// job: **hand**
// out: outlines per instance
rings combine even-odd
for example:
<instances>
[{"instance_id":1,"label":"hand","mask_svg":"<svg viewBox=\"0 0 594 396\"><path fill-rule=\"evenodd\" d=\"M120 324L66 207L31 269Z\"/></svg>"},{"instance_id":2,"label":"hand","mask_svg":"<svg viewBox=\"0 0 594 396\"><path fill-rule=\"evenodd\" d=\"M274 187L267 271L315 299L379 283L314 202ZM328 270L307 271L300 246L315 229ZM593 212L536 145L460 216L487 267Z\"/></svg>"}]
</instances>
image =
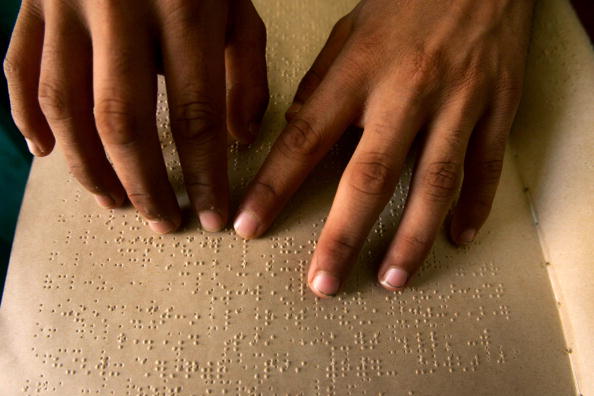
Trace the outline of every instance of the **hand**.
<instances>
[{"instance_id":1,"label":"hand","mask_svg":"<svg viewBox=\"0 0 594 396\"><path fill-rule=\"evenodd\" d=\"M51 153L55 140L61 145L72 173L84 187L94 194L99 204L109 208L121 206L126 195L155 231L163 233L174 231L180 225L180 210L167 176L156 128L157 73L162 69L166 77L172 131L179 154L188 195L204 229L214 231L223 228L228 218L228 184L226 170L226 130L245 143L253 139L268 102L265 56L266 31L262 21L249 0L225 1L159 0L54 1L24 0L4 65L9 87L13 117L34 155L43 156ZM113 168L106 156L106 152L113 162Z\"/></svg>"},{"instance_id":2,"label":"hand","mask_svg":"<svg viewBox=\"0 0 594 396\"><path fill-rule=\"evenodd\" d=\"M450 233L457 244L469 243L486 219L491 207L501 170L505 144L519 101L533 5L530 1L420 0L412 2L389 0L365 0L336 24L325 46L302 81L287 115L288 123L247 191L234 225L238 234L246 238L257 237L265 231L298 187L350 124L358 122L365 130L341 178L335 198L309 267L308 284L319 298L334 295L346 277L376 219L392 195L409 148L421 129L426 131L401 222L378 274L379 282L390 291L400 289L424 261L458 189L464 170L464 179L459 199L454 210Z\"/></svg>"}]
</instances>

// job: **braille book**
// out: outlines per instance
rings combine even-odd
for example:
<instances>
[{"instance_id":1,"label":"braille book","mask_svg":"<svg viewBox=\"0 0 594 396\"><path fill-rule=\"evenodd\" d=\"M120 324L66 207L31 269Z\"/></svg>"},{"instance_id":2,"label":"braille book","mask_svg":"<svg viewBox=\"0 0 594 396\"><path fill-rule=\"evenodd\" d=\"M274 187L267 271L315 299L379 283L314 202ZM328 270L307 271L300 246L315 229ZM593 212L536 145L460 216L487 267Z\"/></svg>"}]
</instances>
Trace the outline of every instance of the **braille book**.
<instances>
[{"instance_id":1,"label":"braille book","mask_svg":"<svg viewBox=\"0 0 594 396\"><path fill-rule=\"evenodd\" d=\"M594 132L594 53L567 0L544 0L537 4L523 97L505 157L503 173L491 215L473 244L464 248L451 247L442 231L427 260L405 291L390 292L376 285L377 264L399 223L414 160L412 155L393 196L375 225L356 264L336 298L319 299L306 286L306 270L343 169L357 141L357 130L349 130L318 166L264 237L247 241L237 236L230 227L221 233L203 233L188 204L169 125L163 79L159 81L158 126L169 175L185 211L185 222L178 233L155 235L133 208L102 210L68 172L61 151L34 162L20 216L0 313L0 396L31 395L551 395L594 394ZM354 7L356 0L262 0L254 1L268 28L268 64L271 98L260 138L249 147L229 146L229 173L235 205L284 125L284 115L299 81L316 57L335 21Z\"/></svg>"}]
</instances>

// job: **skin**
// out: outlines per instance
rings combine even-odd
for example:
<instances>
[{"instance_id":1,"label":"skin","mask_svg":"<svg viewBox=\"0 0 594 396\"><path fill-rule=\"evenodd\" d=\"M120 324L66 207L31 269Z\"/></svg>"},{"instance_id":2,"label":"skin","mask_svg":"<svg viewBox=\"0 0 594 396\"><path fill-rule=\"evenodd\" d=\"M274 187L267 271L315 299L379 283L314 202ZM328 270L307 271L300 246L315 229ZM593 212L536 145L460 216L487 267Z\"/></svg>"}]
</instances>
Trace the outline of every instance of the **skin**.
<instances>
[{"instance_id":1,"label":"skin","mask_svg":"<svg viewBox=\"0 0 594 396\"><path fill-rule=\"evenodd\" d=\"M365 0L336 24L325 46L302 81L287 115L288 123L273 146L269 155L248 189L235 222L235 230L244 238L255 238L265 232L286 203L308 175L351 123L363 127L363 134L341 178L336 195L309 266L308 283L311 290L321 298L335 295L346 278L371 228L394 191L406 156L414 139L423 131L421 148L401 222L378 272L378 282L388 290L400 290L425 260L461 184L461 191L453 212L450 230L451 239L457 244L470 243L488 216L501 172L506 139L519 103L533 7L532 1L419 0Z\"/></svg>"},{"instance_id":2,"label":"skin","mask_svg":"<svg viewBox=\"0 0 594 396\"><path fill-rule=\"evenodd\" d=\"M320 54L302 81L286 117L288 122L245 195L234 222L235 231L244 238L256 238L266 232L289 199L351 123L363 128L362 137L344 173L309 267L308 284L317 297L334 296L348 275L373 224L393 193L412 141L419 138L422 144L401 223L378 272L378 281L388 290L400 290L424 261L461 186L451 219L450 237L457 244L471 243L488 216L500 176L505 143L519 103L534 0L451 0L364 0L336 24ZM161 71L166 75L172 132L179 152L188 194L204 229L212 231L222 230L228 218L228 184L226 174L226 133L245 143L253 141L269 98L266 78L264 25L249 1L134 0L93 2L24 0L5 63L14 118L35 156L48 155L57 140L74 175L97 199L100 206L119 207L127 196L156 232L171 232L180 225L180 211L166 174L155 125L156 75Z\"/></svg>"},{"instance_id":3,"label":"skin","mask_svg":"<svg viewBox=\"0 0 594 396\"><path fill-rule=\"evenodd\" d=\"M156 232L167 233L176 230L181 222L180 209L168 179L156 130L157 73L163 73L166 78L172 131L179 153L188 196L205 230L220 231L228 220L228 184L226 170L226 147L227 133L244 143L253 142L268 102L265 54L266 33L264 25L250 1L130 0L125 1L23 0L4 66L9 86L13 117L34 155L45 156L51 152L56 141L61 147L71 172L85 188L94 194L99 205L109 208L121 207L126 196Z\"/></svg>"}]
</instances>

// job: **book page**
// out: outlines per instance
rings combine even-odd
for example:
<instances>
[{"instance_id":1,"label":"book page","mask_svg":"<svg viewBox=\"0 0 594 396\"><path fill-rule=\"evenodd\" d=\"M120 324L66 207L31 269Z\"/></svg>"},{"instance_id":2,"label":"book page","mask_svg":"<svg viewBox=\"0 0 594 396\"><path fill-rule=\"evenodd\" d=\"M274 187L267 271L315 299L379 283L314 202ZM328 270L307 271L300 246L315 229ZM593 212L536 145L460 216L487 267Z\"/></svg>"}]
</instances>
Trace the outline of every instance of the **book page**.
<instances>
[{"instance_id":1,"label":"book page","mask_svg":"<svg viewBox=\"0 0 594 396\"><path fill-rule=\"evenodd\" d=\"M563 326L570 349L580 393L587 395L594 395L594 250L594 51L590 41L569 4L564 1L544 1L538 9L535 21L535 30L540 33L533 42L527 68L526 88L523 103L516 119L512 140L519 171L536 213L541 239L556 295L560 302L563 315Z\"/></svg>"},{"instance_id":2,"label":"book page","mask_svg":"<svg viewBox=\"0 0 594 396\"><path fill-rule=\"evenodd\" d=\"M349 131L299 191L270 231L260 239L244 241L229 230L213 234L202 232L184 198L181 174L170 134L164 93L160 94L158 117L162 143L171 179L188 214L183 229L172 235L154 235L133 208L109 211L97 207L92 197L69 175L60 151L34 163L21 213L0 314L0 395L53 395L90 394L136 395L271 394L304 395L476 395L513 394L564 395L576 392L556 304L528 204L524 198L521 183L510 155L506 157L501 183L490 218L471 247L456 250L441 233L422 270L413 279L409 288L395 294L376 285L377 263L398 225L411 174L412 158L395 193L374 228L345 286L336 298L321 300L307 289L306 270L342 171L357 141L357 131ZM235 204L284 124L284 114L299 81L322 46L334 22L351 9L355 1L306 1L262 0L255 3L267 24L269 73L272 97L260 140L250 147L231 146L229 162Z\"/></svg>"}]
</instances>

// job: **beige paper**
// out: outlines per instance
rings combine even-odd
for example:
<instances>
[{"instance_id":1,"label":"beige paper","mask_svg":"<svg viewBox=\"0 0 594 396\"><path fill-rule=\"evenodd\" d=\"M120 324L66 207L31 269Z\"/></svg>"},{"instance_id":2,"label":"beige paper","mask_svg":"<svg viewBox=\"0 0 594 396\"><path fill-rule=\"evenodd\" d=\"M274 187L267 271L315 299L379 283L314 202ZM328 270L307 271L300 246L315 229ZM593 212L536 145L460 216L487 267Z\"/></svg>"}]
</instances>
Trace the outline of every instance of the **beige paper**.
<instances>
[{"instance_id":1,"label":"beige paper","mask_svg":"<svg viewBox=\"0 0 594 396\"><path fill-rule=\"evenodd\" d=\"M518 168L533 204L538 222L542 246L549 268L556 296L560 300L563 317L563 328L572 353L571 357L580 393L594 395L594 155L594 52L590 41L570 6L566 1L546 1L538 9L535 30L541 34L533 43L527 69L526 91L521 109L516 119L512 142L517 156Z\"/></svg>"},{"instance_id":2,"label":"beige paper","mask_svg":"<svg viewBox=\"0 0 594 396\"><path fill-rule=\"evenodd\" d=\"M133 209L105 211L69 176L60 152L35 162L20 217L0 317L0 395L32 394L199 395L206 394L401 395L533 395L566 395L575 393L572 373L555 301L539 243L512 156L508 155L492 215L471 249L454 249L441 234L426 264L406 291L393 294L375 285L377 260L398 222L410 174L410 167L375 227L343 291L335 298L321 301L308 290L305 281L307 265L332 198L342 168L357 139L353 131L315 171L268 234L259 240L243 241L229 230L216 234L203 233L191 215L181 232L161 237L152 233ZM258 167L283 123L283 115L299 80L319 50L335 20L349 10L355 1L261 1L255 3L268 25L268 58L272 97L261 140L248 150L234 146L229 156L235 202ZM164 149L175 187L182 194L180 174L168 128L165 99L162 95L158 115Z\"/></svg>"}]
</instances>

